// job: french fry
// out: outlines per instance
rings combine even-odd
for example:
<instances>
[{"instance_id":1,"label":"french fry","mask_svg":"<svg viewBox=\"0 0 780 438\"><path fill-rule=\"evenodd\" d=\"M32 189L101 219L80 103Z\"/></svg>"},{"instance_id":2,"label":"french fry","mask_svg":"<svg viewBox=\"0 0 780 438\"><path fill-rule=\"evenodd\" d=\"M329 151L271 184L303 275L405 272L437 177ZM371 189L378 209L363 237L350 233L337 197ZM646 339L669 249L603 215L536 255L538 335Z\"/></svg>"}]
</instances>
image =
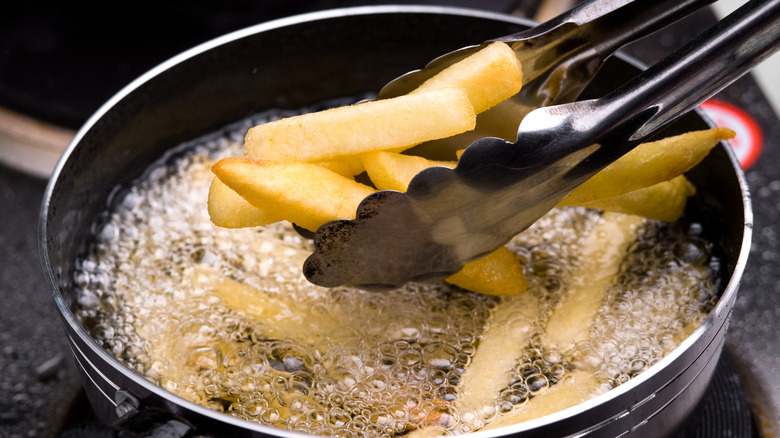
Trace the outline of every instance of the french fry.
<instances>
[{"instance_id":1,"label":"french fry","mask_svg":"<svg viewBox=\"0 0 780 438\"><path fill-rule=\"evenodd\" d=\"M369 177L376 188L380 190L394 190L402 192L406 191L411 180L416 174L425 169L434 166L441 166L453 168L458 163L446 161L433 161L419 156L405 155L399 153L383 151L379 151L361 155L363 165Z\"/></svg>"},{"instance_id":2,"label":"french fry","mask_svg":"<svg viewBox=\"0 0 780 438\"><path fill-rule=\"evenodd\" d=\"M476 122L476 115L465 91L456 87L401 96L396 98L366 102L282 119L253 127L248 132L245 139L245 146L250 159L284 162L301 162L322 161L366 152L396 148L407 148L422 142L450 136L473 129Z\"/></svg>"},{"instance_id":3,"label":"french fry","mask_svg":"<svg viewBox=\"0 0 780 438\"><path fill-rule=\"evenodd\" d=\"M599 172L568 195L559 205L582 205L597 199L611 197L669 180L689 170L699 163L719 141L732 138L736 135L730 129L719 127L706 130L696 131L641 144L633 150Z\"/></svg>"},{"instance_id":4,"label":"french fry","mask_svg":"<svg viewBox=\"0 0 780 438\"><path fill-rule=\"evenodd\" d=\"M544 391L530 399L525 403L516 407L511 411L503 415L480 430L489 430L516 424L545 416L579 404L599 394L599 383L595 376L585 371L576 370L571 372L561 380Z\"/></svg>"},{"instance_id":5,"label":"french fry","mask_svg":"<svg viewBox=\"0 0 780 438\"><path fill-rule=\"evenodd\" d=\"M270 224L282 220L278 217L252 205L238 194L215 177L210 187L208 197L208 211L211 221L216 225L225 228L233 228L252 227Z\"/></svg>"},{"instance_id":6,"label":"french fry","mask_svg":"<svg viewBox=\"0 0 780 438\"><path fill-rule=\"evenodd\" d=\"M209 190L207 206L210 218L215 225L225 228L233 228L256 227L280 221L283 219L267 211L254 206L224 184L218 178L214 178ZM364 171L363 165L359 157L345 157L345 159L313 163L346 177L352 177Z\"/></svg>"},{"instance_id":7,"label":"french fry","mask_svg":"<svg viewBox=\"0 0 780 438\"><path fill-rule=\"evenodd\" d=\"M492 407L501 390L511 382L511 372L536 331L540 315L540 304L537 297L529 293L520 295L504 298L495 309L490 318L488 327L483 333L468 367L462 376L460 384L460 396L456 401L459 407L471 411L478 411L486 407Z\"/></svg>"},{"instance_id":8,"label":"french fry","mask_svg":"<svg viewBox=\"0 0 780 438\"><path fill-rule=\"evenodd\" d=\"M475 53L448 67L426 81L413 91L411 94L446 88L461 88L465 89L474 108L475 113L479 114L520 91L522 84L522 69L519 61L514 51L504 42L494 42Z\"/></svg>"},{"instance_id":9,"label":"french fry","mask_svg":"<svg viewBox=\"0 0 780 438\"><path fill-rule=\"evenodd\" d=\"M689 197L695 194L695 187L681 173L688 170L700 162L717 142L734 137L734 133L726 128L714 128L709 130L692 132L638 146L636 150L646 156L654 154L659 161L676 161L680 155L688 154L686 159L677 163L677 169L669 168L666 174L648 179L651 182L672 174L670 179L643 186L644 182L631 182L633 189L626 190L618 179L632 173L635 168L642 165L640 157L622 158L596 175L561 201L558 206L579 206L613 212L637 215L650 219L668 222L676 221L682 213ZM465 149L455 151L459 159ZM625 166L619 172L617 166ZM682 151L677 147L683 143ZM634 161L629 163L623 159Z\"/></svg>"},{"instance_id":10,"label":"french fry","mask_svg":"<svg viewBox=\"0 0 780 438\"><path fill-rule=\"evenodd\" d=\"M556 307L547 322L543 343L546 348L565 351L589 337L589 330L596 318L599 308L614 277L617 273L628 248L635 239L637 231L643 220L641 217L616 213L604 213L601 219L590 232L583 243L580 254L581 264L570 276L572 280L570 286L571 292L565 295L560 306Z\"/></svg>"},{"instance_id":11,"label":"french fry","mask_svg":"<svg viewBox=\"0 0 780 438\"><path fill-rule=\"evenodd\" d=\"M461 270L445 279L446 282L474 292L490 295L519 295L525 293L528 286L521 263L515 254L505 247L501 247L491 253L481 258L465 264Z\"/></svg>"},{"instance_id":12,"label":"french fry","mask_svg":"<svg viewBox=\"0 0 780 438\"><path fill-rule=\"evenodd\" d=\"M220 180L254 206L279 216L302 227L313 231L326 222L336 219L354 219L356 212L356 207L373 189L315 164L305 163L286 163L260 162L244 158L226 158L218 161L211 169Z\"/></svg>"},{"instance_id":13,"label":"french fry","mask_svg":"<svg viewBox=\"0 0 780 438\"><path fill-rule=\"evenodd\" d=\"M361 173L365 170L360 155L356 155L354 156L347 156L332 160L313 163L346 177L353 177Z\"/></svg>"},{"instance_id":14,"label":"french fry","mask_svg":"<svg viewBox=\"0 0 780 438\"><path fill-rule=\"evenodd\" d=\"M650 219L668 222L674 222L682 215L688 198L694 194L696 190L693 184L689 182L684 175L679 175L673 179L612 197L596 199L582 204L579 206L606 211L636 215Z\"/></svg>"},{"instance_id":15,"label":"french fry","mask_svg":"<svg viewBox=\"0 0 780 438\"><path fill-rule=\"evenodd\" d=\"M200 282L216 294L225 306L261 325L264 336L277 339L283 339L288 338L307 345L315 344L319 341L331 337L339 338L346 330L337 315L325 315L314 312L308 308L299 306L293 301L287 301L273 297L249 285L238 282L229 278L207 266L200 265L195 270Z\"/></svg>"}]
</instances>

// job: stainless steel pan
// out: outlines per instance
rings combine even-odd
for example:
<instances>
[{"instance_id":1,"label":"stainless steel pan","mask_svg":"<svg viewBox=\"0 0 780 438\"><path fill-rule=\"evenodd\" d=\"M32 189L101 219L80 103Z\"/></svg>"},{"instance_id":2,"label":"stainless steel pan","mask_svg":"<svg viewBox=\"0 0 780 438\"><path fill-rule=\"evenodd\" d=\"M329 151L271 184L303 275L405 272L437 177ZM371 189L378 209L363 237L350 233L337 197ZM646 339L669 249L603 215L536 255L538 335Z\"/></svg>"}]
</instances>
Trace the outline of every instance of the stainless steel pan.
<instances>
[{"instance_id":1,"label":"stainless steel pan","mask_svg":"<svg viewBox=\"0 0 780 438\"><path fill-rule=\"evenodd\" d=\"M322 100L378 90L385 82L443 53L479 41L519 31L533 23L514 17L453 8L388 6L357 8L316 13L261 24L211 41L171 59L134 81L100 108L80 130L55 169L43 201L40 225L40 250L43 269L82 375L85 388L98 418L108 423L124 421L149 410L166 412L196 432L217 436L292 436L296 434L239 420L194 404L169 393L126 368L93 340L73 315L75 300L71 277L76 257L83 249L93 224L118 186L128 183L172 147L268 108L298 108ZM750 245L752 214L743 174L727 145L721 145L688 175L699 189L687 213L703 223L711 239L718 243L722 261L721 298L703 324L671 354L629 382L584 404L511 428L511 434L525 437L576 436L662 436L673 432L690 413L707 387L722 349L727 326ZM619 57L610 59L585 95L596 98L636 74L641 67L629 59ZM710 127L710 122L699 112L690 114L666 130L666 134ZM507 431L494 429L479 436L497 436Z\"/></svg>"}]
</instances>

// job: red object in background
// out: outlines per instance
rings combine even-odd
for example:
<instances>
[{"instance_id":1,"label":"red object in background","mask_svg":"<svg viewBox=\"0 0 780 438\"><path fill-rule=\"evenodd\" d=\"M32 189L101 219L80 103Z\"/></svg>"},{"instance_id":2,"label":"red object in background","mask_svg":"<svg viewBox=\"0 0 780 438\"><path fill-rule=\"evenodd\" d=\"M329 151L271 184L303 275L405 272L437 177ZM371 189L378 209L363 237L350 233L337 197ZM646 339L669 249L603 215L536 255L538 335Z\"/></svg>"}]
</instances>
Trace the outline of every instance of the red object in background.
<instances>
[{"instance_id":1,"label":"red object in background","mask_svg":"<svg viewBox=\"0 0 780 438\"><path fill-rule=\"evenodd\" d=\"M753 117L740 108L732 104L716 99L710 99L699 106L716 125L725 127L731 129L736 132L736 137L728 141L735 153L743 169L748 169L757 159L761 153L763 142L763 134L758 124Z\"/></svg>"}]
</instances>

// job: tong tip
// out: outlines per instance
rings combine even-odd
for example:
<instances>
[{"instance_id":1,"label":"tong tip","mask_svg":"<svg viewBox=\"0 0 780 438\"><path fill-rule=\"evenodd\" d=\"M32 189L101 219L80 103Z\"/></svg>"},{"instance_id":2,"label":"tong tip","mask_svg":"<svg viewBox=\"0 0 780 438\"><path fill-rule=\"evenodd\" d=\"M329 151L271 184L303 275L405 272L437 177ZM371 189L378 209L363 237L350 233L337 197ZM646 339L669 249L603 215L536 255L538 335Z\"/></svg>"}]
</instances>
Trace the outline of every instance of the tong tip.
<instances>
[{"instance_id":1,"label":"tong tip","mask_svg":"<svg viewBox=\"0 0 780 438\"><path fill-rule=\"evenodd\" d=\"M350 285L370 290L386 290L399 287L409 281L422 282L439 281L458 269L451 247L431 241L429 226L415 214L411 199L401 192L389 191L378 191L366 198L359 206L355 220L337 220L326 223L317 230L314 240L315 250L304 263L303 272L308 281L320 286L331 287Z\"/></svg>"}]
</instances>

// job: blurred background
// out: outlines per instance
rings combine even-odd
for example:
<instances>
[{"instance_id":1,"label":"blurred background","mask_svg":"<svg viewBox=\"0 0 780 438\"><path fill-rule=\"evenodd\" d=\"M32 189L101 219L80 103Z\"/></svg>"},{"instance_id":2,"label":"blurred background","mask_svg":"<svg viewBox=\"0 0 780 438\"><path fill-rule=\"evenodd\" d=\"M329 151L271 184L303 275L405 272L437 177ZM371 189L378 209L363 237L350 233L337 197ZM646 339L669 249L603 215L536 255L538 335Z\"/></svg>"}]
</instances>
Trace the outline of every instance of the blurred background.
<instances>
[{"instance_id":1,"label":"blurred background","mask_svg":"<svg viewBox=\"0 0 780 438\"><path fill-rule=\"evenodd\" d=\"M36 240L38 213L47 178L75 132L101 104L135 78L171 56L219 35L279 17L339 7L381 3L369 1L301 0L247 0L190 2L176 1L105 2L98 4L7 0L0 5L0 302L0 437L58 437L66 430L92 419L55 310L41 273ZM780 327L779 227L780 167L776 165L780 152L780 53L719 94L705 109L717 123L734 129L740 136L732 144L744 166L753 197L755 215L754 246L733 316L720 377L726 386L717 388L680 436L715 437L725 436L744 437L780 436L780 341L776 340ZM739 0L719 0L715 5L626 48L625 52L650 65L689 40L744 2ZM468 7L544 20L575 5L577 0L420 0L392 2L396 4L432 4Z\"/></svg>"}]
</instances>

